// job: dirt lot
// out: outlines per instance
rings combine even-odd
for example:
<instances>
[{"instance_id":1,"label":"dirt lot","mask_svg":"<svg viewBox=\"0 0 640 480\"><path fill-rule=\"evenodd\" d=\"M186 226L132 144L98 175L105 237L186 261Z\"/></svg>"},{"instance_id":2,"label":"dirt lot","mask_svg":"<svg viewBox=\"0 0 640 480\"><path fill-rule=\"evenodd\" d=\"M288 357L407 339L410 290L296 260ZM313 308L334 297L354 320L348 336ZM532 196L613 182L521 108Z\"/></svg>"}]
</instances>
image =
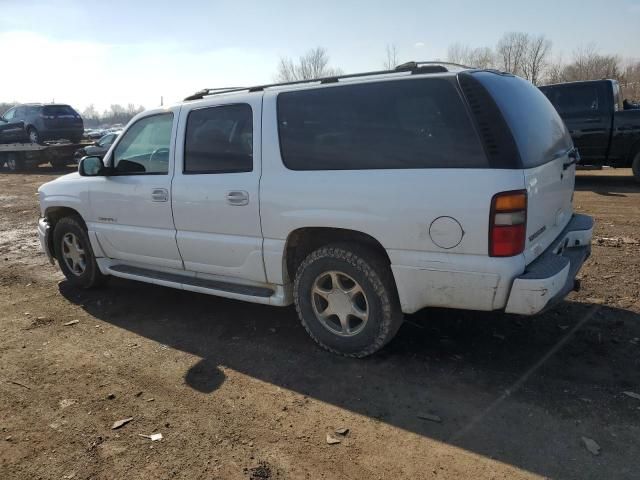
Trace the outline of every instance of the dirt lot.
<instances>
[{"instance_id":1,"label":"dirt lot","mask_svg":"<svg viewBox=\"0 0 640 480\"><path fill-rule=\"evenodd\" d=\"M27 174L0 174L0 479L236 479L537 478L597 479L640 478L640 400L622 393L640 391L640 190L625 171L583 172L577 182L576 209L594 215L598 221L592 257L582 272L583 289L554 310L537 318L432 310L408 317L396 340L378 356L360 361L339 358L318 350L298 323L294 310L271 308L115 279L105 290L79 291L71 288L41 254L36 240L37 186L59 175L44 167ZM325 436L341 426L350 429L340 444L328 445ZM597 457L585 448L582 437L595 440L602 450ZM115 420L134 417L121 429L111 430ZM162 433L164 439L154 442L138 434ZM438 415L441 423L418 418L422 414Z\"/></svg>"}]
</instances>

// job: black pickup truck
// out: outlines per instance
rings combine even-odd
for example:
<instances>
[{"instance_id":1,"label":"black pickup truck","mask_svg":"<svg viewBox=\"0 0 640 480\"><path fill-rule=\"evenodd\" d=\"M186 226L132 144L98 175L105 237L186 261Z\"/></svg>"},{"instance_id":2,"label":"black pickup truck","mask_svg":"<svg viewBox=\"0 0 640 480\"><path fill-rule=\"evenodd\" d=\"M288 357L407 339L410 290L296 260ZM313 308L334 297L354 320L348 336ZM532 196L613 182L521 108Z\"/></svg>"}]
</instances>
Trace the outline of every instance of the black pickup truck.
<instances>
[{"instance_id":1,"label":"black pickup truck","mask_svg":"<svg viewBox=\"0 0 640 480\"><path fill-rule=\"evenodd\" d=\"M635 179L640 182L640 109L624 109L620 86L616 80L598 80L547 85L540 88L556 108L568 127L575 145L579 151L582 164L599 166L606 165L619 168L632 167Z\"/></svg>"}]
</instances>

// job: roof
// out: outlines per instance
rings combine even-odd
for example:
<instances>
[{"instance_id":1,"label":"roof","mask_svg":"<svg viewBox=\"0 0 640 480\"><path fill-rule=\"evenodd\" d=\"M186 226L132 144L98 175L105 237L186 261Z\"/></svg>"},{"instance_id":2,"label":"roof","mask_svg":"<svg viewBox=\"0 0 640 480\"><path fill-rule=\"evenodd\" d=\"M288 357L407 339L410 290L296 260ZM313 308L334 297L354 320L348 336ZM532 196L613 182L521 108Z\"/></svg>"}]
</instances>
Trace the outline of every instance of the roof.
<instances>
[{"instance_id":1,"label":"roof","mask_svg":"<svg viewBox=\"0 0 640 480\"><path fill-rule=\"evenodd\" d=\"M411 61L398 66L392 70L383 70L333 76L314 79L301 80L259 85L247 87L208 88L197 92L185 98L184 101L189 101L202 99L208 96L240 92L252 92L263 91L270 88L314 83L321 84L338 83L340 80L376 76L380 76L403 73L411 75L418 74L431 74L438 73L457 72L472 69L463 65L447 62L432 61L422 62L417 62Z\"/></svg>"}]
</instances>

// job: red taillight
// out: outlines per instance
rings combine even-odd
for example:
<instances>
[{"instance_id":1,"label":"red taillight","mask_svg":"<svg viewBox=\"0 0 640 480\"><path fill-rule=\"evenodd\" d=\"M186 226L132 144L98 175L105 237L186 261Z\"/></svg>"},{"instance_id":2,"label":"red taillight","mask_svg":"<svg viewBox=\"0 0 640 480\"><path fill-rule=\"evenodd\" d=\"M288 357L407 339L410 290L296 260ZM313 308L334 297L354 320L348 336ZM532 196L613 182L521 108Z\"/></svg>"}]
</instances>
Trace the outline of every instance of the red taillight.
<instances>
[{"instance_id":1,"label":"red taillight","mask_svg":"<svg viewBox=\"0 0 640 480\"><path fill-rule=\"evenodd\" d=\"M507 192L499 193L493 197L491 207L489 241L489 255L493 257L508 257L517 255L523 252L525 246L526 236L527 195L525 190Z\"/></svg>"}]
</instances>

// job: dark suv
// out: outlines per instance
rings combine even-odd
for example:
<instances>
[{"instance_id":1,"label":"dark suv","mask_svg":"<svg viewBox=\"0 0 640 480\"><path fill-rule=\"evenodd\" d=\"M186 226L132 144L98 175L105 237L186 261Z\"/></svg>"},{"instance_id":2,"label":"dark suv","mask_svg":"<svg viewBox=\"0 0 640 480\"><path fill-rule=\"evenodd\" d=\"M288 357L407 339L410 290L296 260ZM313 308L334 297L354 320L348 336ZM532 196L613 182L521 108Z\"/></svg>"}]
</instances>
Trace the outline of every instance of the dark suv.
<instances>
[{"instance_id":1,"label":"dark suv","mask_svg":"<svg viewBox=\"0 0 640 480\"><path fill-rule=\"evenodd\" d=\"M84 127L82 118L71 106L63 104L24 104L16 106L4 113L2 117L3 123L8 124L23 123L25 128L12 130L16 138L5 139L0 133L0 140L4 143L26 141L34 143L40 143L44 141L66 139L74 143L79 142L83 137Z\"/></svg>"}]
</instances>

